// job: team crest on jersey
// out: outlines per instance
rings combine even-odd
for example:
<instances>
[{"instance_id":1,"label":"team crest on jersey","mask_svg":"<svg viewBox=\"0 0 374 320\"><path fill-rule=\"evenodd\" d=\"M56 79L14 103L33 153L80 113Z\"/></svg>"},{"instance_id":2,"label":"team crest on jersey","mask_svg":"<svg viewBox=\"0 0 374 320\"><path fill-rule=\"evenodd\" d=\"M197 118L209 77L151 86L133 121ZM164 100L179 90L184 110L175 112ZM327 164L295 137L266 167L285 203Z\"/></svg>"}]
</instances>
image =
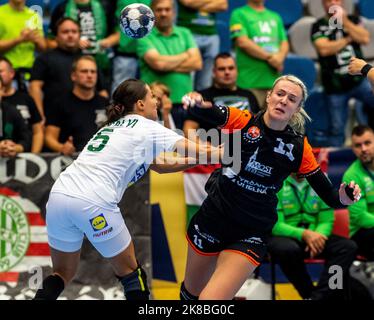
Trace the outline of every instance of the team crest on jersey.
<instances>
[{"instance_id":1,"label":"team crest on jersey","mask_svg":"<svg viewBox=\"0 0 374 320\"><path fill-rule=\"evenodd\" d=\"M256 141L262 138L261 131L257 126L251 126L246 133L245 132L244 138L247 142L251 142L251 143Z\"/></svg>"}]
</instances>

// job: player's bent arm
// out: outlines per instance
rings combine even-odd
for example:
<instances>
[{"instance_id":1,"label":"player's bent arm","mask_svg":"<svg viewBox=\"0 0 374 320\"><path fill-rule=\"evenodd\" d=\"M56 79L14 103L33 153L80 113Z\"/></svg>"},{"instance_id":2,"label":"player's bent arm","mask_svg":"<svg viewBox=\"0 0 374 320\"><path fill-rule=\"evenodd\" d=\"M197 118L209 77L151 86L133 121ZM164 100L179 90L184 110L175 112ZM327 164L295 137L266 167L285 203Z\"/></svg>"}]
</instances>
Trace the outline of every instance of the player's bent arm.
<instances>
[{"instance_id":1,"label":"player's bent arm","mask_svg":"<svg viewBox=\"0 0 374 320\"><path fill-rule=\"evenodd\" d=\"M176 172L185 170L193 167L197 165L195 158L189 157L182 157L177 155L173 155L169 153L163 153L157 157L154 162L150 165L150 169L160 174Z\"/></svg>"},{"instance_id":2,"label":"player's bent arm","mask_svg":"<svg viewBox=\"0 0 374 320\"><path fill-rule=\"evenodd\" d=\"M51 125L49 125L46 127L45 136L45 143L47 147L56 152L61 152L62 148L63 148L63 144L58 141L61 129L59 127Z\"/></svg>"},{"instance_id":3,"label":"player's bent arm","mask_svg":"<svg viewBox=\"0 0 374 320\"><path fill-rule=\"evenodd\" d=\"M336 190L330 181L320 169L315 171L314 173L306 177L308 181L311 186L322 200L330 207L335 208L340 208L344 206L353 202L358 202L356 201L360 198L355 195L355 199L346 204L348 195L347 197L346 191L342 197L342 185L338 191Z\"/></svg>"},{"instance_id":4,"label":"player's bent arm","mask_svg":"<svg viewBox=\"0 0 374 320\"><path fill-rule=\"evenodd\" d=\"M160 55L156 49L150 49L145 53L144 57L143 57L146 63L153 69L157 71L165 72L172 71L180 65L184 60L188 59L188 53L184 52L180 54L174 55Z\"/></svg>"},{"instance_id":5,"label":"player's bent arm","mask_svg":"<svg viewBox=\"0 0 374 320\"><path fill-rule=\"evenodd\" d=\"M224 152L224 148L220 146L221 147L214 147L209 144L203 143L196 143L190 140L184 138L177 141L174 146L174 150L182 157L191 158L195 159L196 164L218 164L223 157Z\"/></svg>"},{"instance_id":6,"label":"player's bent arm","mask_svg":"<svg viewBox=\"0 0 374 320\"><path fill-rule=\"evenodd\" d=\"M194 71L201 70L203 65L202 60L202 58L200 52L198 48L192 48L186 51L188 54L188 58L175 68L174 71L177 72L186 73Z\"/></svg>"},{"instance_id":7,"label":"player's bent arm","mask_svg":"<svg viewBox=\"0 0 374 320\"><path fill-rule=\"evenodd\" d=\"M43 119L45 117L44 113L43 98L43 91L44 81L38 80L32 80L29 85L29 93L32 98L33 98L39 112Z\"/></svg>"},{"instance_id":8,"label":"player's bent arm","mask_svg":"<svg viewBox=\"0 0 374 320\"><path fill-rule=\"evenodd\" d=\"M345 37L337 40L330 40L326 38L320 38L314 41L314 46L315 44L316 49L320 56L329 56L334 55L340 51L344 48L351 42L350 38Z\"/></svg>"}]
</instances>

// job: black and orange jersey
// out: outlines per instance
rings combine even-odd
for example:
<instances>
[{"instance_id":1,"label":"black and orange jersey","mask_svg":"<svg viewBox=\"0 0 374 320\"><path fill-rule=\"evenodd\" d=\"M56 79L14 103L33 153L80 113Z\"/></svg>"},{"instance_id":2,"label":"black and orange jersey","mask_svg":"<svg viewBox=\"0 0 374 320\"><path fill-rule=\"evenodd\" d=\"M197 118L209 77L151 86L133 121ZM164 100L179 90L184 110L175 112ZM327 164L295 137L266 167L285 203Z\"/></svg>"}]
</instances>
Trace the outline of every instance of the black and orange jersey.
<instances>
[{"instance_id":1,"label":"black and orange jersey","mask_svg":"<svg viewBox=\"0 0 374 320\"><path fill-rule=\"evenodd\" d=\"M241 111L234 108L214 107L217 124L224 132L232 133L238 129L240 134L241 151L240 168L235 170L231 167L225 167L212 174L206 185L206 189L208 193L208 199L202 206L209 204L212 210L204 210L204 212L216 212L231 220L233 219L242 226L255 232L264 233L269 233L277 219L276 209L277 203L276 193L281 189L283 182L291 173L295 172L302 176L314 175L320 168L313 154L307 138L297 132L288 125L284 131L272 130L265 125L262 112L255 115L248 111Z\"/></svg>"}]
</instances>

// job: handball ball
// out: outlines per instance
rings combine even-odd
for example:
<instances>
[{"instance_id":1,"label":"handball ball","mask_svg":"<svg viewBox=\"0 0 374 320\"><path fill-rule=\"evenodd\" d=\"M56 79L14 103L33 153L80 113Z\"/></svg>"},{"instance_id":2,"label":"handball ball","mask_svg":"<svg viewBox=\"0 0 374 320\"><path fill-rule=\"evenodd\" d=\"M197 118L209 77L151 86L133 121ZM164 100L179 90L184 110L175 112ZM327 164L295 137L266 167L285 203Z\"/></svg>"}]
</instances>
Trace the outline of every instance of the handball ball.
<instances>
[{"instance_id":1,"label":"handball ball","mask_svg":"<svg viewBox=\"0 0 374 320\"><path fill-rule=\"evenodd\" d=\"M127 6L121 11L120 20L120 26L122 31L128 36L136 39L144 37L148 35L151 31L154 25L155 19L153 11L146 5L139 3L135 3Z\"/></svg>"}]
</instances>

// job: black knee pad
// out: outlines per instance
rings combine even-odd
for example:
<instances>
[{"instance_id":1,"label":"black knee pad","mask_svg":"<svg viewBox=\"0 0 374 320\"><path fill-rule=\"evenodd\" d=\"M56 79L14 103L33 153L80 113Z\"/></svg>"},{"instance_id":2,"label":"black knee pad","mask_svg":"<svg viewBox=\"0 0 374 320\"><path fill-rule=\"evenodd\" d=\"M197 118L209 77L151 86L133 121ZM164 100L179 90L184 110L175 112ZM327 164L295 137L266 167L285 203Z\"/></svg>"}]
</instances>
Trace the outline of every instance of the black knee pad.
<instances>
[{"instance_id":1,"label":"black knee pad","mask_svg":"<svg viewBox=\"0 0 374 320\"><path fill-rule=\"evenodd\" d=\"M51 275L44 279L42 286L36 293L36 294L33 300L56 300L64 289L64 281L59 275L55 274Z\"/></svg>"},{"instance_id":2,"label":"black knee pad","mask_svg":"<svg viewBox=\"0 0 374 320\"><path fill-rule=\"evenodd\" d=\"M150 292L147 283L147 277L145 272L139 264L136 270L129 274L123 277L117 277L123 286L125 295L127 300L149 300L149 296Z\"/></svg>"},{"instance_id":3,"label":"black knee pad","mask_svg":"<svg viewBox=\"0 0 374 320\"><path fill-rule=\"evenodd\" d=\"M198 300L198 296L195 296L190 293L190 291L189 293L185 287L184 282L182 282L180 292L180 300L186 300L184 301L192 300L190 301Z\"/></svg>"}]
</instances>

